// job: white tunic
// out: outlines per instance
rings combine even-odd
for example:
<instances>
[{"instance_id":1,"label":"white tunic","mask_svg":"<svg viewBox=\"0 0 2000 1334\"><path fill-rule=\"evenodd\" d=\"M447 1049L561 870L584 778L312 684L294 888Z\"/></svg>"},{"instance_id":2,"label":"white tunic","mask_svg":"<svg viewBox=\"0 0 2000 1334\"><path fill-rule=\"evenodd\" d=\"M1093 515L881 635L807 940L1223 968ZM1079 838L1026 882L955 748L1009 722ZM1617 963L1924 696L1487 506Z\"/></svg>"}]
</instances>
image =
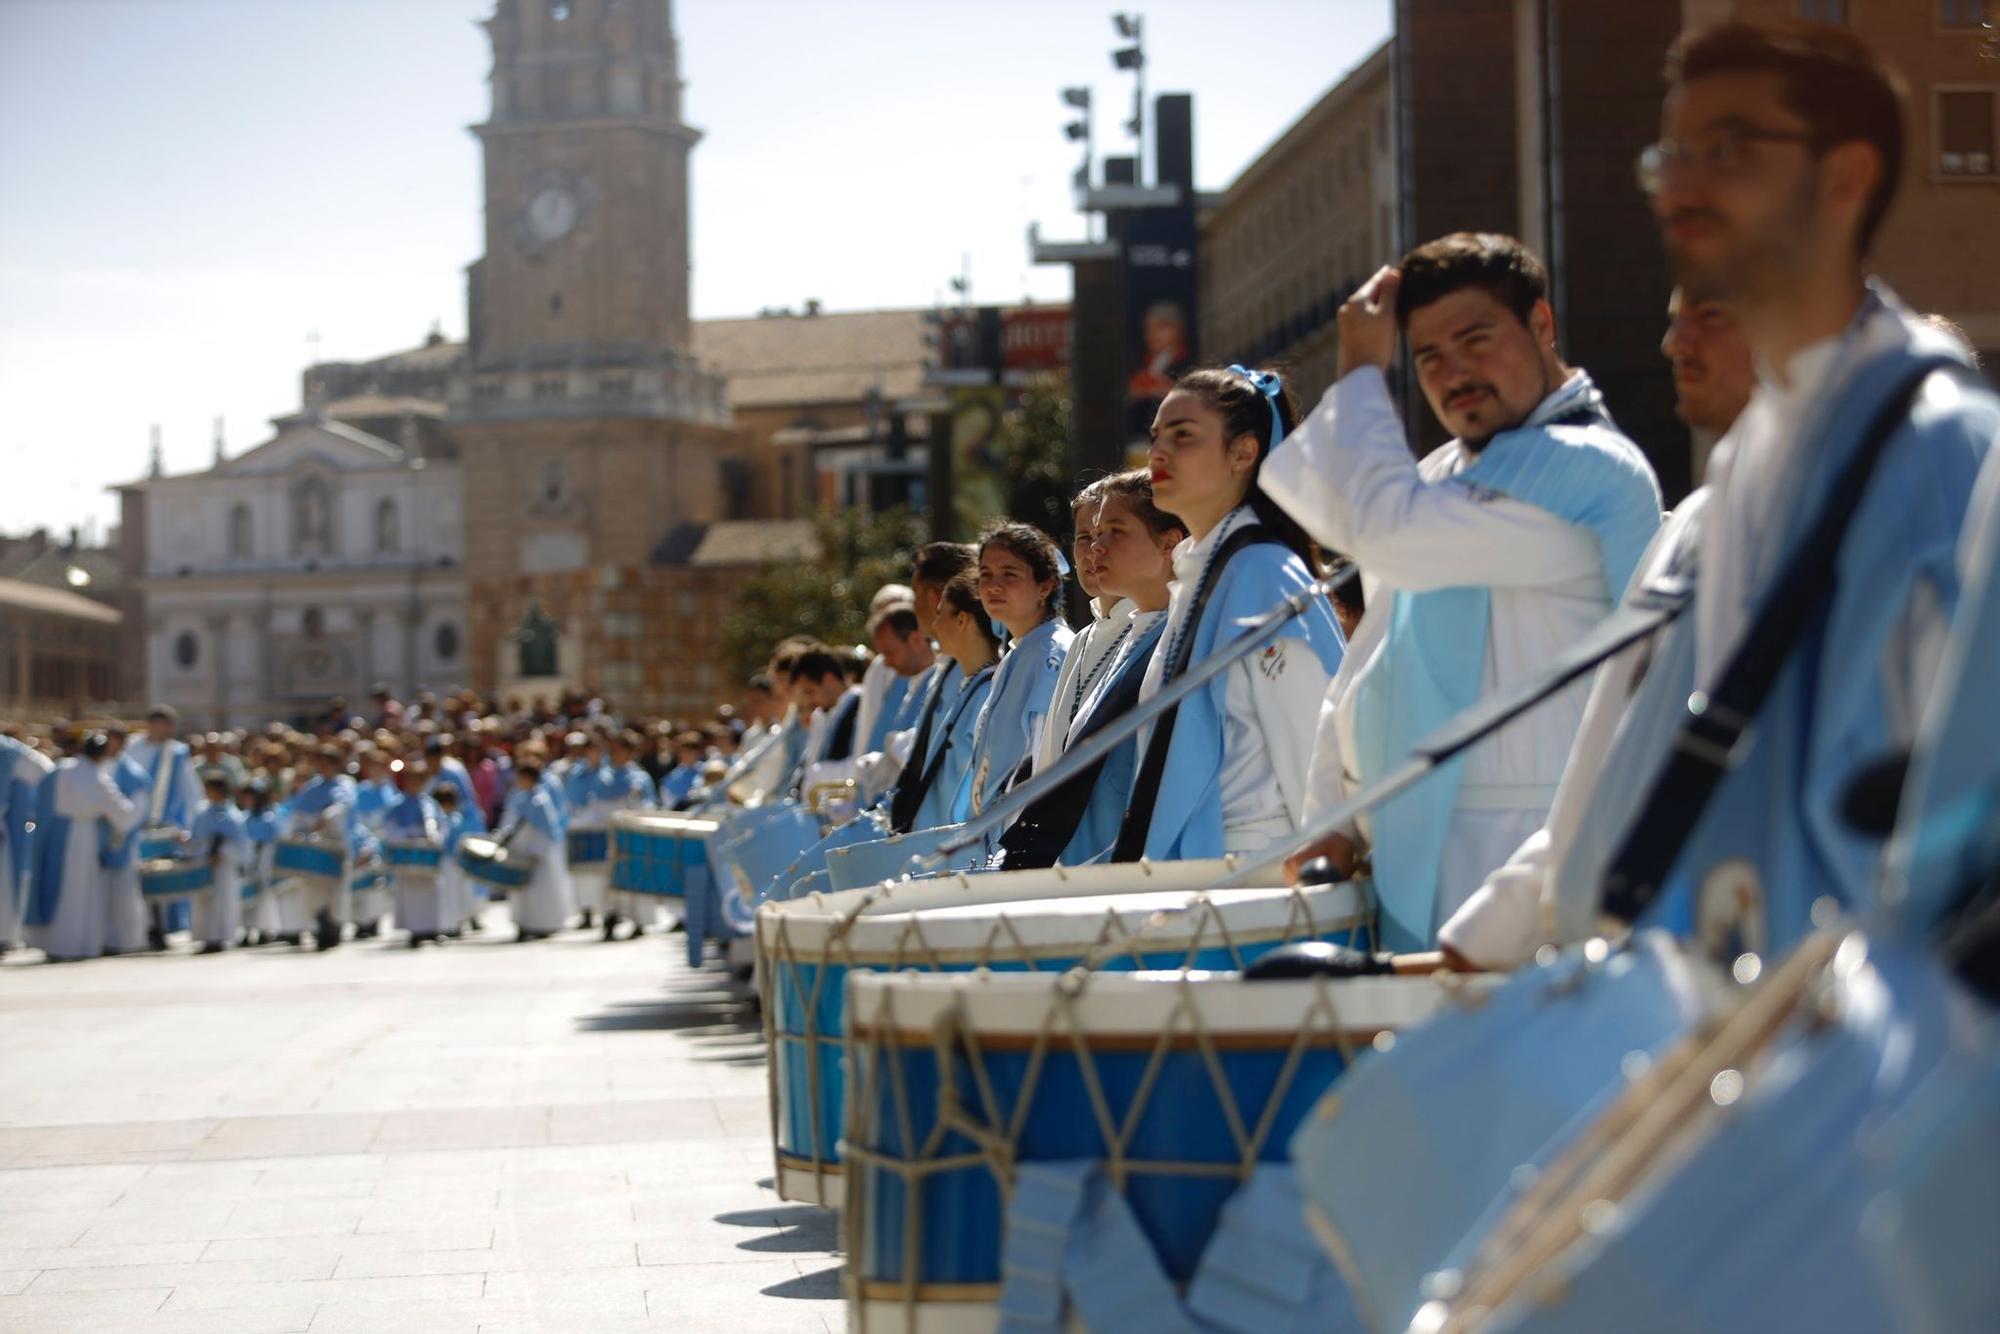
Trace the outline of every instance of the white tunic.
<instances>
[{"instance_id":1,"label":"white tunic","mask_svg":"<svg viewBox=\"0 0 2000 1334\"><path fill-rule=\"evenodd\" d=\"M1133 603L1122 598L1077 634L1057 676L1049 710L1043 719L1034 745L1031 773L1038 772L1059 757L1066 744L1069 727L1081 704L1108 673L1110 655L1129 635Z\"/></svg>"},{"instance_id":2,"label":"white tunic","mask_svg":"<svg viewBox=\"0 0 2000 1334\"><path fill-rule=\"evenodd\" d=\"M1258 851L1296 830L1310 802L1308 772L1313 756L1305 720L1314 716L1330 680L1314 651L1297 639L1281 638L1265 654L1252 654L1224 672L1226 709L1219 784L1226 851ZM1232 511L1204 539L1185 538L1172 552L1174 578L1169 585L1168 623L1157 644L1141 688L1141 703L1159 692L1170 645L1191 612L1196 589L1211 554L1230 533L1256 517L1247 504ZM1138 734L1139 755L1143 756L1152 731L1149 725Z\"/></svg>"},{"instance_id":3,"label":"white tunic","mask_svg":"<svg viewBox=\"0 0 2000 1334\"><path fill-rule=\"evenodd\" d=\"M1454 441L1416 462L1380 370L1363 367L1335 383L1312 414L1264 462L1261 485L1326 548L1345 554L1361 568L1369 606L1319 711L1305 823L1313 823L1357 787L1353 710L1358 682L1380 668L1395 593L1484 584L1492 599L1480 693L1485 696L1544 665L1607 614L1611 607L1599 545L1588 531L1526 502L1438 482L1470 467L1478 457ZM1439 917L1444 918L1543 821L1578 729L1589 690L1588 680L1577 683L1469 751L1441 862Z\"/></svg>"},{"instance_id":4,"label":"white tunic","mask_svg":"<svg viewBox=\"0 0 2000 1334\"><path fill-rule=\"evenodd\" d=\"M41 948L53 959L91 958L100 955L114 934L111 874L100 863L100 819L110 824L114 837L121 838L142 821L145 811L117 790L110 765L74 758L61 761L53 776L55 813L70 822L63 852L61 892L53 919L38 932Z\"/></svg>"},{"instance_id":5,"label":"white tunic","mask_svg":"<svg viewBox=\"0 0 2000 1334\"><path fill-rule=\"evenodd\" d=\"M1750 580L1764 578L1772 515L1783 502L1786 465L1815 405L1825 401L1828 378L1869 354L1894 346L1902 331L1892 310L1882 309L1854 331L1859 352L1841 353L1842 338L1824 340L1799 351L1787 366L1786 384L1762 373L1746 410L1710 455L1708 484L1678 506L1638 567L1632 588L1667 566L1682 543L1696 541L1701 594L1695 608L1697 679L1712 685L1748 625ZM1571 759L1544 827L1525 839L1441 928L1440 941L1474 964L1491 969L1517 968L1553 935L1544 905L1555 869L1567 855L1646 661L1644 646L1633 646L1599 667ZM1887 637L1882 675L1889 689L1885 705L1893 738L1900 747L1912 742L1949 635L1949 622L1933 589L1920 584L1902 615L1902 631Z\"/></svg>"}]
</instances>

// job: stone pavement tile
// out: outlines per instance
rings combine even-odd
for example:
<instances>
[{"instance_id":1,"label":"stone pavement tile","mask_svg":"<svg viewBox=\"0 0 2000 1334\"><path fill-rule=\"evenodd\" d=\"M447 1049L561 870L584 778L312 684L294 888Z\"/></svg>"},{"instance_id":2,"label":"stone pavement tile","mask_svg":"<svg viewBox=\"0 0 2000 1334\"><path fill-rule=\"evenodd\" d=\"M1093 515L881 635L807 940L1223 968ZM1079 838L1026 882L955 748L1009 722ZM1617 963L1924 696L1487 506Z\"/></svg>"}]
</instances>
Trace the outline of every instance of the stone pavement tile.
<instances>
[{"instance_id":1,"label":"stone pavement tile","mask_svg":"<svg viewBox=\"0 0 2000 1334\"><path fill-rule=\"evenodd\" d=\"M0 1212L0 1248L12 1249L68 1246L78 1240L103 1215L97 1210L66 1209L17 1214Z\"/></svg>"},{"instance_id":2,"label":"stone pavement tile","mask_svg":"<svg viewBox=\"0 0 2000 1334\"><path fill-rule=\"evenodd\" d=\"M0 1329L12 1334L41 1329L69 1331L93 1329L103 1320L158 1310L173 1289L166 1287L155 1287L41 1294L24 1294L0 1297Z\"/></svg>"},{"instance_id":3,"label":"stone pavement tile","mask_svg":"<svg viewBox=\"0 0 2000 1334\"><path fill-rule=\"evenodd\" d=\"M312 1303L320 1305L411 1303L475 1299L481 1296L485 1281L478 1275L443 1275L366 1279L337 1279L201 1284L190 1282L176 1286L164 1309L174 1310Z\"/></svg>"},{"instance_id":4,"label":"stone pavement tile","mask_svg":"<svg viewBox=\"0 0 2000 1334\"><path fill-rule=\"evenodd\" d=\"M209 1263L149 1264L60 1268L44 1270L28 1290L33 1293L64 1291L97 1291L117 1288L175 1286L183 1284L254 1283L287 1280L332 1278L335 1262L321 1257L295 1257L290 1259Z\"/></svg>"},{"instance_id":5,"label":"stone pavement tile","mask_svg":"<svg viewBox=\"0 0 2000 1334\"><path fill-rule=\"evenodd\" d=\"M189 1158L194 1161L313 1154L367 1152L382 1127L384 1116L364 1114L238 1117L220 1121L214 1132L193 1149Z\"/></svg>"},{"instance_id":6,"label":"stone pavement tile","mask_svg":"<svg viewBox=\"0 0 2000 1334\"><path fill-rule=\"evenodd\" d=\"M50 1210L107 1209L128 1194L130 1188L124 1184L90 1184L60 1181L37 1181L35 1171L10 1172L4 1193L4 1207L10 1215Z\"/></svg>"},{"instance_id":7,"label":"stone pavement tile","mask_svg":"<svg viewBox=\"0 0 2000 1334\"><path fill-rule=\"evenodd\" d=\"M816 1319L839 1307L837 1283L829 1287L802 1276L796 1266L787 1261L765 1260L746 1264L698 1264L646 1271L652 1276L646 1291L650 1316L671 1328L685 1330L752 1330L763 1319L765 1329L817 1329Z\"/></svg>"},{"instance_id":8,"label":"stone pavement tile","mask_svg":"<svg viewBox=\"0 0 2000 1334\"><path fill-rule=\"evenodd\" d=\"M392 1113L384 1116L381 1127L369 1147L376 1151L494 1148L543 1145L549 1143L549 1109L544 1106L491 1107Z\"/></svg>"},{"instance_id":9,"label":"stone pavement tile","mask_svg":"<svg viewBox=\"0 0 2000 1334\"><path fill-rule=\"evenodd\" d=\"M87 1245L119 1244L192 1239L208 1239L220 1235L234 1206L224 1203L102 1211L80 1240Z\"/></svg>"},{"instance_id":10,"label":"stone pavement tile","mask_svg":"<svg viewBox=\"0 0 2000 1334\"><path fill-rule=\"evenodd\" d=\"M758 1137L768 1137L771 1129L769 1099L766 1093L753 1096L718 1097L713 1102L723 1125L726 1134Z\"/></svg>"},{"instance_id":11,"label":"stone pavement tile","mask_svg":"<svg viewBox=\"0 0 2000 1334\"><path fill-rule=\"evenodd\" d=\"M310 1327L312 1334L477 1334L484 1320L509 1314L514 1309L477 1300L452 1300L415 1303L380 1302L320 1305ZM565 1328L573 1334L593 1328L571 1321Z\"/></svg>"},{"instance_id":12,"label":"stone pavement tile","mask_svg":"<svg viewBox=\"0 0 2000 1334\"><path fill-rule=\"evenodd\" d=\"M45 1269L156 1264L191 1263L200 1258L206 1243L198 1240L131 1244L119 1246L73 1246L0 1250L0 1269L26 1269L38 1271Z\"/></svg>"},{"instance_id":13,"label":"stone pavement tile","mask_svg":"<svg viewBox=\"0 0 2000 1334\"><path fill-rule=\"evenodd\" d=\"M191 1151L214 1130L217 1123L211 1119L124 1121L102 1124L20 1126L0 1131L0 1150L14 1149L23 1163L38 1157L99 1154L109 1156L144 1152L181 1153Z\"/></svg>"},{"instance_id":14,"label":"stone pavement tile","mask_svg":"<svg viewBox=\"0 0 2000 1334\"><path fill-rule=\"evenodd\" d=\"M211 1239L336 1235L352 1234L363 1217L367 1201L340 1199L280 1199L234 1204L223 1227L210 1233Z\"/></svg>"},{"instance_id":15,"label":"stone pavement tile","mask_svg":"<svg viewBox=\"0 0 2000 1334\"><path fill-rule=\"evenodd\" d=\"M645 1296L648 1277L635 1266L629 1268L589 1270L564 1273L526 1271L488 1275L485 1285L485 1300L541 1311L570 1310L579 1314L594 1313L643 1317L647 1315Z\"/></svg>"},{"instance_id":16,"label":"stone pavement tile","mask_svg":"<svg viewBox=\"0 0 2000 1334\"><path fill-rule=\"evenodd\" d=\"M699 1139L712 1137L726 1132L710 1099L684 1098L553 1106L548 1137L556 1144Z\"/></svg>"},{"instance_id":17,"label":"stone pavement tile","mask_svg":"<svg viewBox=\"0 0 2000 1334\"><path fill-rule=\"evenodd\" d=\"M154 1312L130 1319L119 1318L93 1323L89 1334L304 1334L311 1326L318 1306L307 1304L290 1306L226 1308L222 1309ZM73 1330L65 1328L62 1334L74 1334Z\"/></svg>"},{"instance_id":18,"label":"stone pavement tile","mask_svg":"<svg viewBox=\"0 0 2000 1334\"><path fill-rule=\"evenodd\" d=\"M10 1296L23 1292L39 1275L39 1271L32 1269L22 1269L16 1270L0 1269L0 1296Z\"/></svg>"},{"instance_id":19,"label":"stone pavement tile","mask_svg":"<svg viewBox=\"0 0 2000 1334\"><path fill-rule=\"evenodd\" d=\"M324 1256L337 1260L348 1255L388 1255L423 1252L490 1248L495 1232L491 1223L470 1223L437 1228L361 1234L263 1238L229 1238L210 1241L200 1257L203 1262L302 1258Z\"/></svg>"},{"instance_id":20,"label":"stone pavement tile","mask_svg":"<svg viewBox=\"0 0 2000 1334\"><path fill-rule=\"evenodd\" d=\"M593 1270L637 1267L637 1244L627 1240L578 1240L561 1233L547 1233L483 1249L343 1255L333 1277L377 1277L464 1273L493 1274L511 1272Z\"/></svg>"}]
</instances>

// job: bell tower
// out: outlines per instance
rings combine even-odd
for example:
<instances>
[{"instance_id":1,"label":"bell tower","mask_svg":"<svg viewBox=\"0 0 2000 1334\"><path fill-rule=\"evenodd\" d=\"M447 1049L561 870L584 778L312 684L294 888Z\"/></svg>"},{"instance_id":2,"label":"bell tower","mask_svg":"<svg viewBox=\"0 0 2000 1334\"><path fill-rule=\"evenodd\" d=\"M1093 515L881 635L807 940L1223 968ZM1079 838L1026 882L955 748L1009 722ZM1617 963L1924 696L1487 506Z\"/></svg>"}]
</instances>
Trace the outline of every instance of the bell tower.
<instances>
[{"instance_id":1,"label":"bell tower","mask_svg":"<svg viewBox=\"0 0 2000 1334\"><path fill-rule=\"evenodd\" d=\"M566 587L606 577L606 568L640 566L675 524L712 519L720 508L719 460L735 443L723 380L695 365L690 342L689 158L701 134L685 124L670 0L498 0L485 25L493 53L490 117L474 128L484 165L484 255L468 268L468 346L450 389L449 423L463 457L473 682L491 690L509 684L512 645L530 609L555 619L566 676L591 676L580 611L565 618Z\"/></svg>"}]
</instances>

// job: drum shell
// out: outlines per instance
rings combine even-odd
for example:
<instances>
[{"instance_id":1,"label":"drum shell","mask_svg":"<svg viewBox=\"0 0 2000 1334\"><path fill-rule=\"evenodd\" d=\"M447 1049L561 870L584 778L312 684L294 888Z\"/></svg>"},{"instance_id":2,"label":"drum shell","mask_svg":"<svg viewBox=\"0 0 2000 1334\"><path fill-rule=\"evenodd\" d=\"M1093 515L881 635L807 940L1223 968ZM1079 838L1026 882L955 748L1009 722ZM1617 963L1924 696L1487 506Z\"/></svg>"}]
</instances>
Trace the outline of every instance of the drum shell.
<instances>
[{"instance_id":1,"label":"drum shell","mask_svg":"<svg viewBox=\"0 0 2000 1334\"><path fill-rule=\"evenodd\" d=\"M1109 1160L1111 1136L1123 1136L1124 1193L1167 1274L1177 1283L1189 1280L1223 1207L1252 1163L1284 1162L1290 1136L1357 1051L1439 1007L1456 986L1421 977L1245 983L1234 976L1196 973L1097 975L1083 981L984 974L961 978L857 973L849 981L849 1161L845 1197L851 1302L867 1307L994 1301L1000 1288L1005 1203L1001 1179L977 1142L941 1125L945 1112L1009 1144L1009 1163ZM1092 1087L1102 1094L1110 1133L1094 1107ZM1218 1093L1217 1068L1229 1093Z\"/></svg>"},{"instance_id":2,"label":"drum shell","mask_svg":"<svg viewBox=\"0 0 2000 1334\"><path fill-rule=\"evenodd\" d=\"M609 860L609 832L603 828L574 828L568 831L566 839L566 861L571 870L604 864Z\"/></svg>"},{"instance_id":3,"label":"drum shell","mask_svg":"<svg viewBox=\"0 0 2000 1334\"><path fill-rule=\"evenodd\" d=\"M528 884L535 871L537 859L531 856L513 853L489 838L465 837L460 840L457 851L457 863L469 876L486 884L504 889L520 889Z\"/></svg>"},{"instance_id":4,"label":"drum shell","mask_svg":"<svg viewBox=\"0 0 2000 1334\"><path fill-rule=\"evenodd\" d=\"M705 893L709 875L706 841L719 827L714 820L658 813L622 812L615 814L608 829L612 888L624 892L671 899L685 899L690 892Z\"/></svg>"},{"instance_id":5,"label":"drum shell","mask_svg":"<svg viewBox=\"0 0 2000 1334\"><path fill-rule=\"evenodd\" d=\"M846 891L768 906L758 916L758 973L770 1065L777 1189L781 1198L835 1204L828 1176L840 1171L838 1147L845 1121L845 981L853 972L906 970L955 973L972 971L1060 973L1083 963L1107 971L1186 967L1234 969L1283 944L1306 939L1353 943L1364 926L1363 896L1353 884L1300 890L1218 891L1197 905L1196 893L1234 873L1229 861L1141 864L1129 864L943 877L870 891ZM1180 910L1144 944L1134 938L1170 902ZM1144 906L1114 910L1120 898Z\"/></svg>"},{"instance_id":6,"label":"drum shell","mask_svg":"<svg viewBox=\"0 0 2000 1334\"><path fill-rule=\"evenodd\" d=\"M385 840L383 844L383 860L390 866L399 870L437 871L442 867L444 854L441 846L429 840Z\"/></svg>"},{"instance_id":7,"label":"drum shell","mask_svg":"<svg viewBox=\"0 0 2000 1334\"><path fill-rule=\"evenodd\" d=\"M137 857L141 862L175 858L181 855L183 847L178 831L164 826L152 826L141 830L137 845Z\"/></svg>"},{"instance_id":8,"label":"drum shell","mask_svg":"<svg viewBox=\"0 0 2000 1334\"><path fill-rule=\"evenodd\" d=\"M337 882L341 879L346 860L346 849L334 841L314 836L278 838L273 851L273 863L276 870L300 877Z\"/></svg>"},{"instance_id":9,"label":"drum shell","mask_svg":"<svg viewBox=\"0 0 2000 1334\"><path fill-rule=\"evenodd\" d=\"M213 869L207 861L169 858L143 860L139 865L141 892L146 898L176 898L210 890L213 886Z\"/></svg>"}]
</instances>

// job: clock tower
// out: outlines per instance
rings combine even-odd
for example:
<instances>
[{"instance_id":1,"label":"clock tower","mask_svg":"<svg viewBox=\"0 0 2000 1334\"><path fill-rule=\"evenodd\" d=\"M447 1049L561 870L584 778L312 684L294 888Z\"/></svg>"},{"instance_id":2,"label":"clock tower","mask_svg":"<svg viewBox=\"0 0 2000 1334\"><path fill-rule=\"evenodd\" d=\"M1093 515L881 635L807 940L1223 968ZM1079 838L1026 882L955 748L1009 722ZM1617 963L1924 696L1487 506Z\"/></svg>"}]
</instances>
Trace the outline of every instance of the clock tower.
<instances>
[{"instance_id":1,"label":"clock tower","mask_svg":"<svg viewBox=\"0 0 2000 1334\"><path fill-rule=\"evenodd\" d=\"M493 51L490 117L475 129L484 160L485 252L468 270L468 347L450 391L450 421L464 458L466 543L474 685L497 690L517 683L522 625L556 622L563 680L579 686L592 678L581 602L566 614L567 592L616 567L643 566L670 528L719 517L720 461L736 444L722 378L698 368L690 352L688 162L700 133L685 124L670 0L499 0L485 25Z\"/></svg>"}]
</instances>

